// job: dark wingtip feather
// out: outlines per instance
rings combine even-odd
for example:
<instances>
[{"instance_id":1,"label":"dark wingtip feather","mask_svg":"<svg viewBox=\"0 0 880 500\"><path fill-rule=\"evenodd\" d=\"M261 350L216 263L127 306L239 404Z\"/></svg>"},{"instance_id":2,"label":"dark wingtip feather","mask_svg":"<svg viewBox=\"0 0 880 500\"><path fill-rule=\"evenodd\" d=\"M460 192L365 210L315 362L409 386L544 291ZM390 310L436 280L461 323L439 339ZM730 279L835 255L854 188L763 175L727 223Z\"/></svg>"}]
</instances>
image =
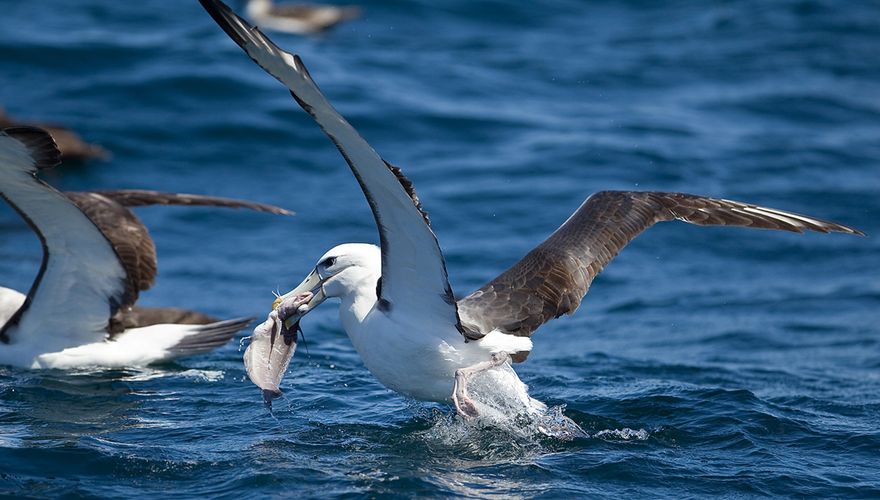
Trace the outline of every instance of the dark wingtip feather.
<instances>
[{"instance_id":1,"label":"dark wingtip feather","mask_svg":"<svg viewBox=\"0 0 880 500\"><path fill-rule=\"evenodd\" d=\"M422 216L425 223L431 228L430 218L423 207L419 198L414 188L412 181L404 175L401 168L383 160L387 168L392 172L411 199L416 208Z\"/></svg>"},{"instance_id":2,"label":"dark wingtip feather","mask_svg":"<svg viewBox=\"0 0 880 500\"><path fill-rule=\"evenodd\" d=\"M198 0L203 7L215 21L239 46L244 47L247 42L238 31L233 27L232 20L236 19L236 14L225 4L218 0Z\"/></svg>"},{"instance_id":3,"label":"dark wingtip feather","mask_svg":"<svg viewBox=\"0 0 880 500\"><path fill-rule=\"evenodd\" d=\"M205 325L196 333L186 336L177 344L172 347L169 351L176 357L189 356L209 352L224 345L239 331L244 329L257 318L251 317L245 318L238 318L227 320Z\"/></svg>"},{"instance_id":4,"label":"dark wingtip feather","mask_svg":"<svg viewBox=\"0 0 880 500\"><path fill-rule=\"evenodd\" d=\"M3 129L3 133L23 144L28 150L30 155L34 161L34 167L38 169L46 169L54 167L60 164L61 160L61 154L56 143L50 134L46 131L40 128L28 126L17 126Z\"/></svg>"},{"instance_id":5,"label":"dark wingtip feather","mask_svg":"<svg viewBox=\"0 0 880 500\"><path fill-rule=\"evenodd\" d=\"M858 229L845 225L832 222L827 222L833 226L828 232L838 232L843 233L850 234L862 237L867 237L866 233Z\"/></svg>"}]
</instances>

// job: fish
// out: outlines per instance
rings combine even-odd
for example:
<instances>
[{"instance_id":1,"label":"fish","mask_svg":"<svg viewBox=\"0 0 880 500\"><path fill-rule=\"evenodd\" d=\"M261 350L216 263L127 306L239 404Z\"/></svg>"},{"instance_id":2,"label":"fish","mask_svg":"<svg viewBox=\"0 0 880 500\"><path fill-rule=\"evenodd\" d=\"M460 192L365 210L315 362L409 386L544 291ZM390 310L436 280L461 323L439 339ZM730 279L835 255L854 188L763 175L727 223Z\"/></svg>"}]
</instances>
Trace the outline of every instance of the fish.
<instances>
[{"instance_id":1,"label":"fish","mask_svg":"<svg viewBox=\"0 0 880 500\"><path fill-rule=\"evenodd\" d=\"M297 342L302 331L299 324L302 315L294 314L281 304L280 300L276 300L266 320L254 328L253 334L243 356L246 371L250 381L261 390L265 404L270 408L273 400L281 396L280 383L284 376L297 347ZM307 293L296 297L289 307L298 308L307 302L313 294ZM282 321L283 316L286 320Z\"/></svg>"},{"instance_id":2,"label":"fish","mask_svg":"<svg viewBox=\"0 0 880 500\"><path fill-rule=\"evenodd\" d=\"M272 400L281 396L280 383L296 350L298 334L301 330L298 321L289 326L283 323L279 318L276 310L273 310L265 322L255 327L251 340L243 356L245 368L249 378L262 392L264 402L271 408Z\"/></svg>"}]
</instances>

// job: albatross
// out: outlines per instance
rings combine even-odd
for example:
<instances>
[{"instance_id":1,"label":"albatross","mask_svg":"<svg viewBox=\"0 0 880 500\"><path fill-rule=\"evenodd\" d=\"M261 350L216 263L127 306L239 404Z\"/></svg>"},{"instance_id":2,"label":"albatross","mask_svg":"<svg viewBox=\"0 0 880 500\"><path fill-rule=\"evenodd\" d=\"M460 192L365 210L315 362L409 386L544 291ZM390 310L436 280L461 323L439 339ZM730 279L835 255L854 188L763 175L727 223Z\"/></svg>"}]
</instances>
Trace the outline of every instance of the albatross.
<instances>
[{"instance_id":1,"label":"albatross","mask_svg":"<svg viewBox=\"0 0 880 500\"><path fill-rule=\"evenodd\" d=\"M66 127L53 123L33 122L15 119L7 114L0 107L0 129L21 126L32 126L46 130L54 139L62 156L62 160L76 162L83 162L93 159L106 159L110 157L110 153L99 145L88 143L76 132Z\"/></svg>"},{"instance_id":2,"label":"albatross","mask_svg":"<svg viewBox=\"0 0 880 500\"><path fill-rule=\"evenodd\" d=\"M360 15L360 8L353 6L343 6L306 4L274 5L273 0L249 0L246 7L247 14L255 23L268 29L295 34L315 34L329 29L344 21L356 18Z\"/></svg>"},{"instance_id":3,"label":"albatross","mask_svg":"<svg viewBox=\"0 0 880 500\"><path fill-rule=\"evenodd\" d=\"M302 317L328 298L340 299L340 321L368 370L386 387L412 398L454 404L458 413L469 418L479 413L468 391L469 381L478 373L525 359L533 347L531 336L544 322L575 312L597 274L636 236L657 222L678 220L697 225L724 225L793 231L837 232L862 235L861 231L832 222L753 204L681 193L625 191L603 191L592 195L553 233L514 265L471 294L457 301L449 283L443 254L411 182L396 167L383 160L327 100L316 85L299 56L283 51L255 27L251 27L219 0L199 0L215 21L261 68L280 81L338 148L364 192L378 227L380 246L348 242L326 252L301 284L277 299L268 320L256 330L284 334L286 339ZM287 363L276 363L261 370L284 370Z\"/></svg>"},{"instance_id":4,"label":"albatross","mask_svg":"<svg viewBox=\"0 0 880 500\"><path fill-rule=\"evenodd\" d=\"M47 131L31 127L17 127L0 130L0 196L12 206L39 237L43 251L41 267L28 295L0 286L0 364L34 368L72 368L85 366L130 367L207 352L226 343L235 333L248 325L254 318L238 318L220 321L198 312L174 308L141 308L134 305L139 293L152 286L157 271L155 247L146 228L127 207L159 204L206 205L251 209L280 214L290 213L277 207L243 201L196 195L135 190L60 193L37 178L36 172L58 165L60 153Z\"/></svg>"}]
</instances>

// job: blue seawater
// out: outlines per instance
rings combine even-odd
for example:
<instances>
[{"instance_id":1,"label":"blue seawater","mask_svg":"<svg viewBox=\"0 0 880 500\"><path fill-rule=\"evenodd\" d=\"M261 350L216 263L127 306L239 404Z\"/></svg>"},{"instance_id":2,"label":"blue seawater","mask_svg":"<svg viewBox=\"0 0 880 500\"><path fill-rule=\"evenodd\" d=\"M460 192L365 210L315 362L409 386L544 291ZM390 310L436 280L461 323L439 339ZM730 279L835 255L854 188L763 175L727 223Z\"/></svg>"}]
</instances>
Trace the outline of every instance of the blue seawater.
<instances>
[{"instance_id":1,"label":"blue seawater","mask_svg":"<svg viewBox=\"0 0 880 500\"><path fill-rule=\"evenodd\" d=\"M180 498L205 497L661 497L750 496L877 497L880 493L880 169L880 3L827 0L747 0L736 2L614 0L541 2L377 0L363 2L364 16L318 38L273 34L277 43L300 54L331 101L389 161L402 166L417 188L444 249L454 290L463 295L495 276L549 234L591 193L603 189L671 190L738 199L839 221L865 230L867 238L662 224L641 235L600 275L576 315L549 323L535 336L536 350L518 370L534 396L563 410L591 436L568 441L462 424L444 406L408 401L384 388L365 370L328 304L303 321L306 337L282 386L286 393L270 415L244 374L237 342L209 355L145 369L65 372L0 368L0 493L11 496ZM61 167L45 179L62 190L142 188L242 197L281 205L299 212L295 218L197 208L139 209L159 246L160 276L155 288L142 296L143 305L188 307L223 317L266 314L273 292L296 285L325 250L341 241L378 241L368 206L339 154L283 88L254 65L193 1L1 0L0 8L0 103L11 115L64 123L114 152L111 161ZM0 206L0 283L27 290L40 261L38 241L13 211Z\"/></svg>"}]
</instances>

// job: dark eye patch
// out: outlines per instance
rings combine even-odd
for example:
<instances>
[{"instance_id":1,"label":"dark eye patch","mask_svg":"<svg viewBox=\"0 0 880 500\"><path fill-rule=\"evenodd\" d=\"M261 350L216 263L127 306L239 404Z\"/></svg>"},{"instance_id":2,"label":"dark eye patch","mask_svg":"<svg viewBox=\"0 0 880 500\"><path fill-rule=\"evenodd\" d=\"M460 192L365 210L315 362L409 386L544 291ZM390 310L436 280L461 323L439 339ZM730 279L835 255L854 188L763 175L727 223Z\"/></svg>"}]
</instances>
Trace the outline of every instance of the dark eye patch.
<instances>
[{"instance_id":1,"label":"dark eye patch","mask_svg":"<svg viewBox=\"0 0 880 500\"><path fill-rule=\"evenodd\" d=\"M321 261L320 265L326 268L328 268L334 265L336 261L336 257L329 257Z\"/></svg>"}]
</instances>

